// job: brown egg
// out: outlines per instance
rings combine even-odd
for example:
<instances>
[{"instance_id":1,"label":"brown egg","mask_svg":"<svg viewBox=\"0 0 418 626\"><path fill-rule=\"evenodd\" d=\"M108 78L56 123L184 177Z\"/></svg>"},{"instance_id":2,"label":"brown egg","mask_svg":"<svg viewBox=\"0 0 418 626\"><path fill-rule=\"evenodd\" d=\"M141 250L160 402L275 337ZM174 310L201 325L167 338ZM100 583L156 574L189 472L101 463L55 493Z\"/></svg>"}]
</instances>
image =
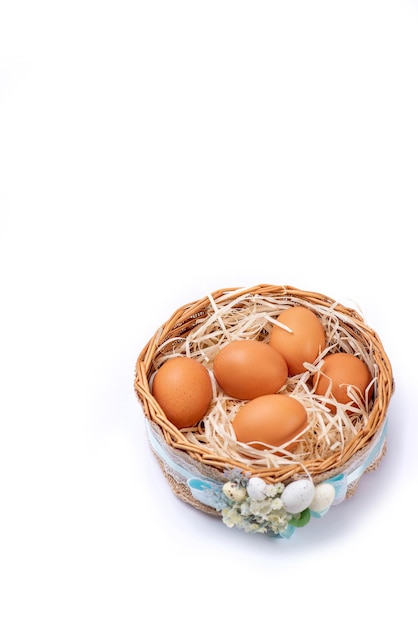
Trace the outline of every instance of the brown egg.
<instances>
[{"instance_id":1,"label":"brown egg","mask_svg":"<svg viewBox=\"0 0 418 626\"><path fill-rule=\"evenodd\" d=\"M277 317L277 321L285 325L289 331L275 325L271 329L269 344L283 356L288 366L289 375L292 376L302 373L306 370L303 362L313 363L320 353L324 350L326 343L325 332L322 323L312 310L300 305L289 308L285 310Z\"/></svg>"},{"instance_id":2,"label":"brown egg","mask_svg":"<svg viewBox=\"0 0 418 626\"><path fill-rule=\"evenodd\" d=\"M295 437L306 427L308 422L305 407L296 399L282 393L261 396L250 401L240 407L232 423L237 440L258 449L264 449L270 446L282 446ZM298 442L294 442L285 448L292 451Z\"/></svg>"},{"instance_id":3,"label":"brown egg","mask_svg":"<svg viewBox=\"0 0 418 626\"><path fill-rule=\"evenodd\" d=\"M209 407L213 394L209 372L202 363L192 358L179 356L167 360L157 371L153 381L152 390L153 395L163 410L168 420L172 422L179 429L193 426L204 416Z\"/></svg>"},{"instance_id":4,"label":"brown egg","mask_svg":"<svg viewBox=\"0 0 418 626\"><path fill-rule=\"evenodd\" d=\"M249 400L265 394L274 393L281 389L287 379L288 369L284 358L268 344L255 340L236 340L222 347L213 361L213 373L219 385L227 395L242 400Z\"/></svg>"},{"instance_id":5,"label":"brown egg","mask_svg":"<svg viewBox=\"0 0 418 626\"><path fill-rule=\"evenodd\" d=\"M347 388L350 384L364 399L366 390L372 379L371 374L367 366L361 359L354 355L346 353L335 353L325 356L322 366L318 373L313 376L313 383L315 392L320 395L326 396L330 393L338 402L346 404L352 402L354 407L358 405L347 395ZM331 409L333 405L329 405Z\"/></svg>"}]
</instances>

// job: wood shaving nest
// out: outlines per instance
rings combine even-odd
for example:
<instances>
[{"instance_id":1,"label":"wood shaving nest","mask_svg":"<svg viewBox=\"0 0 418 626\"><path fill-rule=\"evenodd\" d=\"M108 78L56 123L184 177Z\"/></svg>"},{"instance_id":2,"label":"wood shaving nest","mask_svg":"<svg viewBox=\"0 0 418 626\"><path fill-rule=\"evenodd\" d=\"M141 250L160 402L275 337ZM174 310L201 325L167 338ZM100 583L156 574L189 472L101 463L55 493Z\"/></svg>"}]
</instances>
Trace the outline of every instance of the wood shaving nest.
<instances>
[{"instance_id":1,"label":"wood shaving nest","mask_svg":"<svg viewBox=\"0 0 418 626\"><path fill-rule=\"evenodd\" d=\"M330 456L340 453L342 458L345 449L356 435L367 426L370 407L354 388L348 389L348 394L359 408L338 403L331 398L318 395L312 387L312 376L320 367L323 359L328 353L341 352L354 354L366 363L371 373L373 391L371 403L376 394L377 367L373 359L373 351L371 343L364 331L364 325L357 323L355 318L336 310L336 305L314 305L301 298L290 296L283 299L254 294L243 294L223 304L209 296L210 309L207 315L200 319L198 315L195 322L185 335L172 336L158 347L154 355L151 369L150 386L155 372L166 360L180 355L192 357L205 365L211 377L213 388L213 399L207 413L197 426L181 430L189 442L223 458L236 460L238 464L250 465L261 470L297 464L302 467L308 459L311 465L317 459L320 464ZM297 438L297 446L291 454L282 448L271 448L260 450L236 441L231 422L243 401L226 396L217 384L213 374L213 360L220 349L232 341L249 339L268 342L271 328L277 317L285 308L296 305L302 305L312 310L322 322L326 336L326 347L313 364L306 364L307 372L288 378L286 383L279 391L295 398L304 405L308 416L308 426ZM336 412L331 412L325 405L333 404Z\"/></svg>"}]
</instances>

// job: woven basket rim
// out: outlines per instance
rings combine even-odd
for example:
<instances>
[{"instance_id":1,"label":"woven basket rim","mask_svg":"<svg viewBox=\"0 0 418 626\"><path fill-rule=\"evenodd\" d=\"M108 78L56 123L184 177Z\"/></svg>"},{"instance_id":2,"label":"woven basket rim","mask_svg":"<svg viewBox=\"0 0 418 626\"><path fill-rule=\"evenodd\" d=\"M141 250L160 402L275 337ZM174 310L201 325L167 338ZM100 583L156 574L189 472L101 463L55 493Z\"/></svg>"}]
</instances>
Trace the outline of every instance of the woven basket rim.
<instances>
[{"instance_id":1,"label":"woven basket rim","mask_svg":"<svg viewBox=\"0 0 418 626\"><path fill-rule=\"evenodd\" d=\"M214 301L219 304L231 301L239 296L255 295L272 297L291 301L292 298L299 298L307 302L312 306L332 307L334 311L348 319L354 320L370 344L373 351L373 357L377 365L377 394L366 426L349 442L342 458L337 452L323 461L307 461L306 466L312 476L335 473L356 454L369 445L376 433L383 424L394 388L393 374L390 361L378 335L365 321L361 314L355 309L346 306L332 298L317 292L303 290L287 285L274 285L262 283L251 287L230 287L214 291L210 294L177 308L155 332L142 349L136 360L134 387L136 395L142 406L145 418L158 425L168 446L190 456L193 461L222 472L227 469L238 468L247 473L260 476L268 482L287 481L300 471L300 464L262 470L210 452L207 447L193 444L166 417L152 395L149 384L153 358L158 347L165 340L188 332L192 326L206 317Z\"/></svg>"}]
</instances>

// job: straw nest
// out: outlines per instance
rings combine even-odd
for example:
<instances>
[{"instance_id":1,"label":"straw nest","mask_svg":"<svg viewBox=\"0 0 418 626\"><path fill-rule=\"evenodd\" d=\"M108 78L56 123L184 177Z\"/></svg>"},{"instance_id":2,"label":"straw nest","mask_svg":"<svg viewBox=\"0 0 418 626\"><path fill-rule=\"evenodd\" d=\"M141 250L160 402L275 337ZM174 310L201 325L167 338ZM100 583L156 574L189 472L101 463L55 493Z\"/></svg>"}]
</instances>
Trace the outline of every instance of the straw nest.
<instances>
[{"instance_id":1,"label":"straw nest","mask_svg":"<svg viewBox=\"0 0 418 626\"><path fill-rule=\"evenodd\" d=\"M225 470L238 469L251 476L258 476L268 483L287 482L298 475L308 475L316 482L337 474L355 458L365 454L383 425L393 390L393 377L390 363L378 335L365 322L359 312L319 293L303 291L293 287L262 284L249 288L232 288L222 289L178 309L155 333L142 350L137 359L134 386L149 425L157 435L163 447L175 463L196 469L200 475L214 477L222 481ZM285 309L299 304L311 309L321 320L325 330L327 342L324 352L303 373L289 378L281 391L297 398L304 404L308 415L308 426L298 438L298 446L290 452L272 449L259 450L236 441L231 423L242 401L225 396L213 377L212 362L221 347L234 339L252 339L266 341L277 316ZM152 395L152 381L156 371L168 359L178 355L191 356L203 363L211 375L213 387L213 400L204 418L194 427L180 430L170 423ZM347 412L347 406L336 403L333 411L329 411L329 402L314 393L311 381L324 356L337 351L355 354L366 363L372 376L372 395L368 404L351 391L358 407ZM159 458L170 485L181 498L201 508L182 485L174 470Z\"/></svg>"}]
</instances>

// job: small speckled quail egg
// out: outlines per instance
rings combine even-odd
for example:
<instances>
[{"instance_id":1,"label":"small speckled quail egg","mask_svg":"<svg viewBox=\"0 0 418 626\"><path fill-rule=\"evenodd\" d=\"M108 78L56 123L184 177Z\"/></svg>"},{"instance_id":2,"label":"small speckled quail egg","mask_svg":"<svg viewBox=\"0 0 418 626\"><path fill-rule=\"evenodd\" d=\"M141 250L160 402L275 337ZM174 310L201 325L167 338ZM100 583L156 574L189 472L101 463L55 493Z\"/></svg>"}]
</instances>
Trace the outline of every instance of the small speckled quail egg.
<instances>
[{"instance_id":1,"label":"small speckled quail egg","mask_svg":"<svg viewBox=\"0 0 418 626\"><path fill-rule=\"evenodd\" d=\"M316 513L320 513L328 509L331 505L335 498L336 493L334 488L331 483L324 482L316 485L314 495L312 500L309 506L310 510Z\"/></svg>"},{"instance_id":2,"label":"small speckled quail egg","mask_svg":"<svg viewBox=\"0 0 418 626\"><path fill-rule=\"evenodd\" d=\"M289 513L294 514L300 513L309 507L314 496L315 491L315 487L312 481L308 479L300 479L288 484L285 488L281 496L282 502L286 511Z\"/></svg>"},{"instance_id":3,"label":"small speckled quail egg","mask_svg":"<svg viewBox=\"0 0 418 626\"><path fill-rule=\"evenodd\" d=\"M245 488L238 484L231 481L227 481L223 486L223 492L226 496L226 497L235 502L242 502L247 497L247 493Z\"/></svg>"}]
</instances>

